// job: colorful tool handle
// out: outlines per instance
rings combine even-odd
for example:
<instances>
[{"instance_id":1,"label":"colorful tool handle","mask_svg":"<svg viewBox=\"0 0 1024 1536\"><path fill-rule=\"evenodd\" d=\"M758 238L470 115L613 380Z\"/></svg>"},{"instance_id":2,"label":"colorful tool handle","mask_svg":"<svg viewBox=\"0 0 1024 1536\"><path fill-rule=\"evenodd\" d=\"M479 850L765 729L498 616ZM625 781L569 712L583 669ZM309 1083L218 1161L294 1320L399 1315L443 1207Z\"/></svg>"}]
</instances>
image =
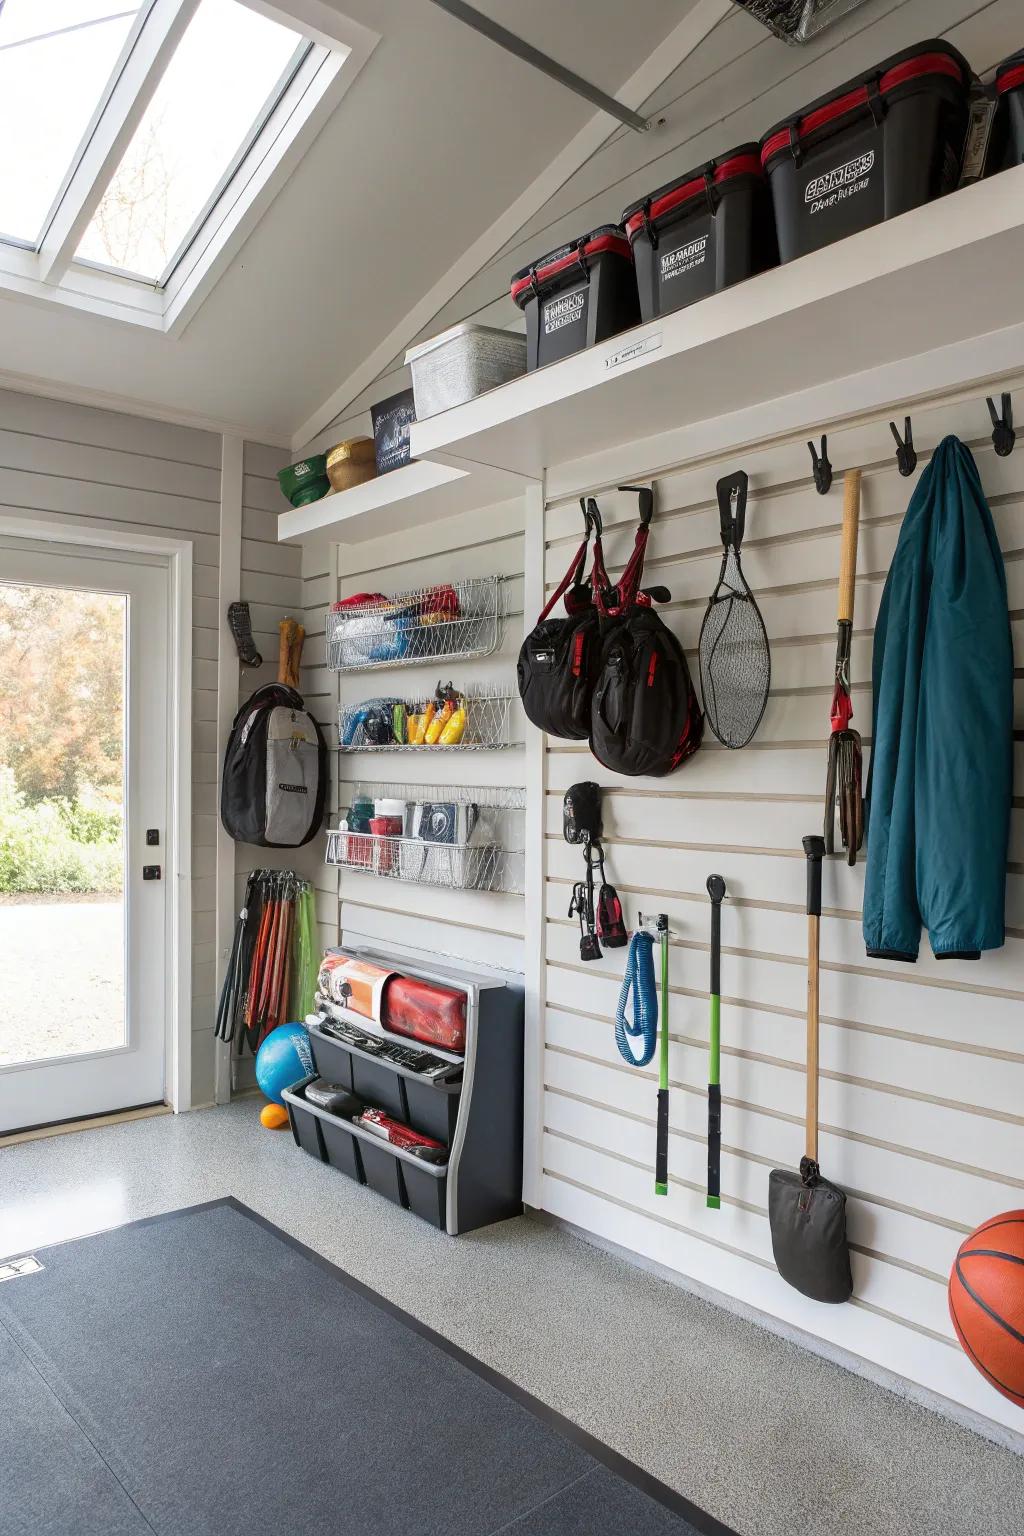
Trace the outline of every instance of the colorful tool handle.
<instances>
[{"instance_id":1,"label":"colorful tool handle","mask_svg":"<svg viewBox=\"0 0 1024 1536\"><path fill-rule=\"evenodd\" d=\"M819 935L822 900L822 862L825 852L824 838L818 836L807 836L802 840L807 863L808 964L807 1001L806 1151L806 1155L814 1164L818 1162L819 1074Z\"/></svg>"},{"instance_id":2,"label":"colorful tool handle","mask_svg":"<svg viewBox=\"0 0 1024 1536\"><path fill-rule=\"evenodd\" d=\"M844 474L844 504L839 582L838 621L852 624L854 613L854 601L860 513L861 470L853 469Z\"/></svg>"},{"instance_id":3,"label":"colorful tool handle","mask_svg":"<svg viewBox=\"0 0 1024 1536\"><path fill-rule=\"evenodd\" d=\"M657 921L661 962L661 1023L657 1120L655 1194L664 1196L668 1195L669 1076L669 983L668 918L666 914L659 914Z\"/></svg>"},{"instance_id":4,"label":"colorful tool handle","mask_svg":"<svg viewBox=\"0 0 1024 1536\"><path fill-rule=\"evenodd\" d=\"M720 1072L720 1023L721 905L726 893L726 883L721 875L711 875L705 883L712 903L711 932L708 1101L708 1150L707 1205L710 1209L720 1209L721 1105Z\"/></svg>"}]
</instances>

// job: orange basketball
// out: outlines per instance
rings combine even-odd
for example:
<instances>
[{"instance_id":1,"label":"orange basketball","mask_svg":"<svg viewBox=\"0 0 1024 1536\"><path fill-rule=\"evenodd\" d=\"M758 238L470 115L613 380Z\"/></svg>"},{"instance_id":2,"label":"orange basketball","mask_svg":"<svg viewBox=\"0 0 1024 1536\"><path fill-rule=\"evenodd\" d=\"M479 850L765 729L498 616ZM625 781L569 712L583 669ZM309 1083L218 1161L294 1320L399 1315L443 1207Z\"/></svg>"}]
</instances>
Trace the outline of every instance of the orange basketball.
<instances>
[{"instance_id":1,"label":"orange basketball","mask_svg":"<svg viewBox=\"0 0 1024 1536\"><path fill-rule=\"evenodd\" d=\"M949 1284L949 1309L960 1343L976 1367L997 1390L1024 1409L1024 1209L997 1215L981 1225L961 1245L951 1272Z\"/></svg>"}]
</instances>

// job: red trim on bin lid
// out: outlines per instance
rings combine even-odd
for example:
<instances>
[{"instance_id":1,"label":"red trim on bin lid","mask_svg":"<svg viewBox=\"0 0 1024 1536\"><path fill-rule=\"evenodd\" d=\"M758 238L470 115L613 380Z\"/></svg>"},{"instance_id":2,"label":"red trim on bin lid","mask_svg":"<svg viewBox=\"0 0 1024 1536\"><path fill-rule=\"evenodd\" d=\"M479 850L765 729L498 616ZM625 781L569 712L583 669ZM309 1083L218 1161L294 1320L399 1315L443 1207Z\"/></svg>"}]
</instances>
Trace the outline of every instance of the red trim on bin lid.
<instances>
[{"instance_id":1,"label":"red trim on bin lid","mask_svg":"<svg viewBox=\"0 0 1024 1536\"><path fill-rule=\"evenodd\" d=\"M1011 65L997 75L996 84L997 93L1001 95L1024 85L1024 60Z\"/></svg>"},{"instance_id":2,"label":"red trim on bin lid","mask_svg":"<svg viewBox=\"0 0 1024 1536\"><path fill-rule=\"evenodd\" d=\"M879 80L879 91L882 95L912 80L933 74L944 75L963 83L963 72L959 63L947 53L928 53L905 61L888 70ZM798 137L802 137L867 103L870 99L867 86L860 86L815 110L795 124ZM761 164L766 167L769 159L777 153L788 148L791 142L791 130L787 128L778 131L761 146Z\"/></svg>"},{"instance_id":3,"label":"red trim on bin lid","mask_svg":"<svg viewBox=\"0 0 1024 1536\"><path fill-rule=\"evenodd\" d=\"M706 184L703 175L698 175L651 202L648 214L649 220L655 221L702 193ZM753 175L760 178L763 174L760 162L756 154L743 154L729 158L716 167L713 174L713 183L719 185L740 175ZM644 221L643 211L639 210L626 219L625 230L630 239L642 228Z\"/></svg>"},{"instance_id":4,"label":"red trim on bin lid","mask_svg":"<svg viewBox=\"0 0 1024 1536\"><path fill-rule=\"evenodd\" d=\"M628 240L622 235L605 233L590 241L581 248L575 247L563 257L537 267L534 272L512 281L510 290L512 299L518 303L520 294L533 289L534 285L549 281L552 277L578 263L580 255L587 256L598 255L608 250L632 260L632 248Z\"/></svg>"}]
</instances>

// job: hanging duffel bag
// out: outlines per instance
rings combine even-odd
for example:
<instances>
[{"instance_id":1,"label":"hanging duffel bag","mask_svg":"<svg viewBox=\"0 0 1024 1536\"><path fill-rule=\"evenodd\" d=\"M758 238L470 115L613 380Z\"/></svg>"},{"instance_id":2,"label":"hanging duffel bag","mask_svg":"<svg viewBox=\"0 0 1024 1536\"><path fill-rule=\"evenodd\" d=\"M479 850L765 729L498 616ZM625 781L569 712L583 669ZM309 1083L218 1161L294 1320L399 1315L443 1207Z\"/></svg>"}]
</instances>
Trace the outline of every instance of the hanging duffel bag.
<instances>
[{"instance_id":1,"label":"hanging duffel bag","mask_svg":"<svg viewBox=\"0 0 1024 1536\"><path fill-rule=\"evenodd\" d=\"M631 558L616 586L609 583L599 549L595 554L593 589L601 627L601 648L591 706L590 749L595 758L611 771L628 776L663 776L673 771L700 746L703 733L703 717L681 644L653 610L652 601L667 601L670 595L664 587L640 590L654 494L648 489L640 489L640 524Z\"/></svg>"},{"instance_id":2,"label":"hanging duffel bag","mask_svg":"<svg viewBox=\"0 0 1024 1536\"><path fill-rule=\"evenodd\" d=\"M221 794L221 818L224 828L234 840L267 847L298 847L310 842L322 827L328 781L328 753L320 727L304 707L303 697L295 690L277 682L258 688L235 716L225 755Z\"/></svg>"},{"instance_id":3,"label":"hanging duffel bag","mask_svg":"<svg viewBox=\"0 0 1024 1536\"><path fill-rule=\"evenodd\" d=\"M595 550L599 550L601 535L600 516L595 502L581 500L586 526L586 536L576 552L565 576L540 615L537 624L522 644L517 665L518 687L526 715L536 727L562 739L585 740L590 732L591 696L600 649L599 618L585 570L591 534L595 535ZM566 616L557 618L548 617L563 596Z\"/></svg>"}]
</instances>

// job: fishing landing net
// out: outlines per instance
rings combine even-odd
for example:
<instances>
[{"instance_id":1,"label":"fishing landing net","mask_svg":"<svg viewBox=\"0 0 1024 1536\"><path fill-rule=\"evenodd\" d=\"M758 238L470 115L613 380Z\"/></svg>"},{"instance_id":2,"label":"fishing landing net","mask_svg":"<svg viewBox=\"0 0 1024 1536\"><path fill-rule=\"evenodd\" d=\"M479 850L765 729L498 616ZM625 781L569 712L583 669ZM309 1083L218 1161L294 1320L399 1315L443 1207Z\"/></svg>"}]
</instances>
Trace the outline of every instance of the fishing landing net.
<instances>
[{"instance_id":1,"label":"fishing landing net","mask_svg":"<svg viewBox=\"0 0 1024 1536\"><path fill-rule=\"evenodd\" d=\"M769 693L771 672L769 643L761 614L743 575L737 551L731 547L726 551L718 584L710 599L699 641L699 663L705 716L716 737L729 749L740 749L752 739L763 717Z\"/></svg>"}]
</instances>

